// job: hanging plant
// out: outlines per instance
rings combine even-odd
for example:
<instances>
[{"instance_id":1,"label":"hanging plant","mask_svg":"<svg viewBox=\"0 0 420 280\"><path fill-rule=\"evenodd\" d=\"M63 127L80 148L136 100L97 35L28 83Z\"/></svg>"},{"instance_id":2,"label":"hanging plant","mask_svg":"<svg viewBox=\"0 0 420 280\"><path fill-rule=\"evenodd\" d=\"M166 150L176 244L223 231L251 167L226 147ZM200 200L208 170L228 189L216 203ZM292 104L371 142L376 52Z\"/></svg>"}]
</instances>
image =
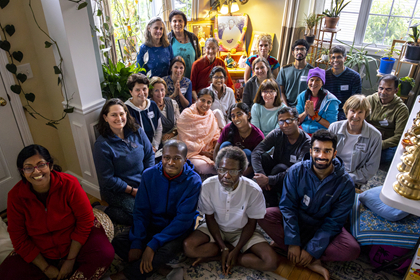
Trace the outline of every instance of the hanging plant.
<instances>
[{"instance_id":1,"label":"hanging plant","mask_svg":"<svg viewBox=\"0 0 420 280\"><path fill-rule=\"evenodd\" d=\"M219 51L232 52L230 53L234 54L238 51L241 51L245 49L243 45L245 36L247 30L248 22L248 15L244 13L242 16L245 18L244 21L244 25L242 29L242 32L239 39L234 47L230 48L227 47L223 45L223 41L219 38L218 28L214 28L214 36L217 41L218 41L219 47ZM218 21L219 15L216 15L215 20L215 26L218 27Z\"/></svg>"}]
</instances>

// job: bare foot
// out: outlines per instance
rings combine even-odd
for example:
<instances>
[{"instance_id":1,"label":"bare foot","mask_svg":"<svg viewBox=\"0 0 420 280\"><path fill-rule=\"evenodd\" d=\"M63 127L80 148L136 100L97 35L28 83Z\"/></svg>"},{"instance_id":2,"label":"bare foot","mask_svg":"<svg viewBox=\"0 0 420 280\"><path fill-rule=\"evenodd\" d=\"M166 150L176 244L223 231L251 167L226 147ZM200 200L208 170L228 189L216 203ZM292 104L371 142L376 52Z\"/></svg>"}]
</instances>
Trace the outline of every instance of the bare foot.
<instances>
[{"instance_id":1,"label":"bare foot","mask_svg":"<svg viewBox=\"0 0 420 280\"><path fill-rule=\"evenodd\" d=\"M218 256L203 258L198 258L193 262L192 266L195 266L199 264L200 263L204 262L208 262L220 260L221 255L220 257L220 255Z\"/></svg>"},{"instance_id":2,"label":"bare foot","mask_svg":"<svg viewBox=\"0 0 420 280\"><path fill-rule=\"evenodd\" d=\"M320 260L315 260L315 261L308 265L307 268L323 276L325 280L329 280L330 278L330 276L328 271L324 266L323 268L322 264Z\"/></svg>"}]
</instances>

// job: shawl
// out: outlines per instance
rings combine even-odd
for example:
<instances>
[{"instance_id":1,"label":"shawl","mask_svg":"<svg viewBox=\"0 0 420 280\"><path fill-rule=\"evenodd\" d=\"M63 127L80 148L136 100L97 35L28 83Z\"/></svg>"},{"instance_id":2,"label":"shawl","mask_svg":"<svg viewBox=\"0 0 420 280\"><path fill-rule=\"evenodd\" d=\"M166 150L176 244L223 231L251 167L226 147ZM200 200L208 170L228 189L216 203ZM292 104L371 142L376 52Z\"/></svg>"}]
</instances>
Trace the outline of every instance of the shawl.
<instances>
[{"instance_id":1,"label":"shawl","mask_svg":"<svg viewBox=\"0 0 420 280\"><path fill-rule=\"evenodd\" d=\"M202 151L212 152L214 148L214 145L220 136L220 130L215 116L214 115L212 110L208 110L204 116L199 115L196 104L194 104L184 110L177 121L178 139L182 141L187 145L188 151L187 158L201 159L210 164L214 163L212 160L205 156L198 154Z\"/></svg>"}]
</instances>

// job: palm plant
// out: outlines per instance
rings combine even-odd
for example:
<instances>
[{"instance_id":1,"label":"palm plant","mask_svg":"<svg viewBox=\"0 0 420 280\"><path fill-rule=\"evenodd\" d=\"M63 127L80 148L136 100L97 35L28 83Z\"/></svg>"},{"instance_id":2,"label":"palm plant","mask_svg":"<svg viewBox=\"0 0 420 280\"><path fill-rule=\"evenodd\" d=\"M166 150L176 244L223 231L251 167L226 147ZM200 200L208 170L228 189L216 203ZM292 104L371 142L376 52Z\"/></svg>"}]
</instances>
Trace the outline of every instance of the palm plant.
<instances>
[{"instance_id":1,"label":"palm plant","mask_svg":"<svg viewBox=\"0 0 420 280\"><path fill-rule=\"evenodd\" d=\"M330 17L338 17L341 12L351 1L344 3L344 0L331 0L331 2L330 9L326 9L323 13L325 16ZM332 5L335 3L335 6Z\"/></svg>"},{"instance_id":2,"label":"palm plant","mask_svg":"<svg viewBox=\"0 0 420 280\"><path fill-rule=\"evenodd\" d=\"M371 86L372 86L372 82L371 80L369 63L374 62L376 66L376 68L378 68L378 64L376 59L374 57L367 55L368 51L367 52L366 47L370 45L367 45L363 46L359 49L354 47L354 40L352 44L353 45L350 45L341 41L337 40L338 41L342 44L346 45L350 48L347 54L347 57L345 62L345 66L351 68L355 67L356 65L358 68L359 73L363 79L364 73L362 72L365 72Z\"/></svg>"},{"instance_id":3,"label":"palm plant","mask_svg":"<svg viewBox=\"0 0 420 280\"><path fill-rule=\"evenodd\" d=\"M409 34L409 37L413 39L413 44L411 45L420 46L419 39L420 34L418 30L418 25L419 27L420 23L410 26L411 30L412 28L413 34Z\"/></svg>"},{"instance_id":4,"label":"palm plant","mask_svg":"<svg viewBox=\"0 0 420 280\"><path fill-rule=\"evenodd\" d=\"M305 14L305 17L304 22L308 31L307 36L313 36L313 29L316 25L322 18L323 17L318 17L316 14L312 13L311 13L308 15Z\"/></svg>"}]
</instances>

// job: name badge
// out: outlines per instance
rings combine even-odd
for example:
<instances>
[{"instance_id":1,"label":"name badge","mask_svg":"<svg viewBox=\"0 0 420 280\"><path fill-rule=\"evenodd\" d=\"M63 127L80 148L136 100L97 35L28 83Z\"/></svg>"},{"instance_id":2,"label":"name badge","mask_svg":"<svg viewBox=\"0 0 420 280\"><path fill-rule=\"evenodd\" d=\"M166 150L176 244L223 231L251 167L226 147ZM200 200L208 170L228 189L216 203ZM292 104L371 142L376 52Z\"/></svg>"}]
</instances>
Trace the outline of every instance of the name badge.
<instances>
[{"instance_id":1,"label":"name badge","mask_svg":"<svg viewBox=\"0 0 420 280\"><path fill-rule=\"evenodd\" d=\"M307 80L307 76L301 76L300 81L302 81L306 82Z\"/></svg>"},{"instance_id":2,"label":"name badge","mask_svg":"<svg viewBox=\"0 0 420 280\"><path fill-rule=\"evenodd\" d=\"M366 151L366 143L357 143L355 147L356 150L365 151Z\"/></svg>"},{"instance_id":3,"label":"name badge","mask_svg":"<svg viewBox=\"0 0 420 280\"><path fill-rule=\"evenodd\" d=\"M349 90L349 85L341 85L340 87L341 91L345 91Z\"/></svg>"},{"instance_id":4,"label":"name badge","mask_svg":"<svg viewBox=\"0 0 420 280\"><path fill-rule=\"evenodd\" d=\"M388 120L384 119L385 120L379 121L379 124L382 126L388 126L389 125Z\"/></svg>"},{"instance_id":5,"label":"name badge","mask_svg":"<svg viewBox=\"0 0 420 280\"><path fill-rule=\"evenodd\" d=\"M154 117L155 116L153 111L149 111L148 114L147 114L150 119L153 119Z\"/></svg>"},{"instance_id":6,"label":"name badge","mask_svg":"<svg viewBox=\"0 0 420 280\"><path fill-rule=\"evenodd\" d=\"M297 157L294 155L290 155L290 162L295 163L297 162Z\"/></svg>"},{"instance_id":7,"label":"name badge","mask_svg":"<svg viewBox=\"0 0 420 280\"><path fill-rule=\"evenodd\" d=\"M187 92L187 88L181 88L180 90L182 94L185 94Z\"/></svg>"},{"instance_id":8,"label":"name badge","mask_svg":"<svg viewBox=\"0 0 420 280\"><path fill-rule=\"evenodd\" d=\"M309 197L306 195L304 195L303 202L306 206L308 206L310 202L310 197Z\"/></svg>"}]
</instances>

